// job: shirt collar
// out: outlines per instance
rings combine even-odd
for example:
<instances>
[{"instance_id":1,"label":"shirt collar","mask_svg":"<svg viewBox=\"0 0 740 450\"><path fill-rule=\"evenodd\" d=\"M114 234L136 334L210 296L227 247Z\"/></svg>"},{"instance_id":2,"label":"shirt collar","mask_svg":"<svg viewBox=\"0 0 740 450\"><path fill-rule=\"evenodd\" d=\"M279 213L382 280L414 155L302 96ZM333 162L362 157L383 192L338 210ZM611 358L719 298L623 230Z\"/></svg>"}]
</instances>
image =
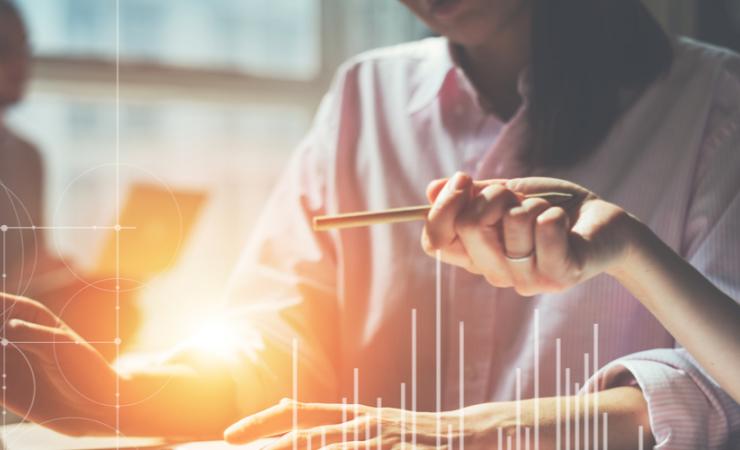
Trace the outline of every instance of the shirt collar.
<instances>
[{"instance_id":1,"label":"shirt collar","mask_svg":"<svg viewBox=\"0 0 740 450\"><path fill-rule=\"evenodd\" d=\"M452 54L452 45L446 38L430 38L425 42L426 46L423 54L423 58L418 75L419 79L419 83L409 102L408 111L412 114L422 109L431 103L439 94L443 86L446 79L457 70L457 66L454 61Z\"/></svg>"},{"instance_id":2,"label":"shirt collar","mask_svg":"<svg viewBox=\"0 0 740 450\"><path fill-rule=\"evenodd\" d=\"M432 103L439 95L447 79L453 75L466 84L474 92L475 88L460 65L459 51L452 42L445 38L431 38L426 41L427 47L424 53L424 61L421 66L419 74L420 79L419 86L411 97L408 109L409 113L415 113ZM530 77L529 68L525 68L519 76L518 85L518 90L525 104L530 94ZM484 111L490 111L485 98L479 97L479 104Z\"/></svg>"}]
</instances>

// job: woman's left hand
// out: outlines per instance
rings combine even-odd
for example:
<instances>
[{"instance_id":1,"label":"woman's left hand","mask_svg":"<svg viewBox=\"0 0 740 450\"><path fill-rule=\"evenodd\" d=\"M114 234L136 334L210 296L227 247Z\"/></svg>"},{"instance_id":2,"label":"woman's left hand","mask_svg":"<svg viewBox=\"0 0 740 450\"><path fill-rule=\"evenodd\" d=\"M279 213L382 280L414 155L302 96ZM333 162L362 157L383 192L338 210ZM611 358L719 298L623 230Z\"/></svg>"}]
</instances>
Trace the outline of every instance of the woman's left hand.
<instances>
[{"instance_id":1,"label":"woman's left hand","mask_svg":"<svg viewBox=\"0 0 740 450\"><path fill-rule=\"evenodd\" d=\"M262 450L323 449L374 449L393 450L405 448L416 450L457 448L462 438L465 442L464 446L472 450L481 449L489 450L495 447L497 435L492 423L514 424L513 407L509 403L498 405L491 403L472 406L465 409L464 430L460 432L461 410L439 413L415 412L393 408L377 408L363 405L347 404L302 403L284 398L279 404L243 419L228 428L224 434L225 439L231 444L241 444L273 436L282 436ZM451 434L454 443L448 442ZM294 427L294 416L297 421Z\"/></svg>"},{"instance_id":2,"label":"woman's left hand","mask_svg":"<svg viewBox=\"0 0 740 450\"><path fill-rule=\"evenodd\" d=\"M428 194L433 206L422 235L422 245L427 254L434 257L439 253L441 260L485 277L495 287L513 287L522 295L528 296L546 292L557 292L567 289L600 273L618 269L625 261L635 237L638 221L619 207L603 200L584 188L563 180L548 178L524 178L505 181L473 181L466 174L459 173L449 180L439 180L430 184ZM573 198L562 205L554 205L541 198L524 198L527 194L554 192L573 194Z\"/></svg>"}]
</instances>

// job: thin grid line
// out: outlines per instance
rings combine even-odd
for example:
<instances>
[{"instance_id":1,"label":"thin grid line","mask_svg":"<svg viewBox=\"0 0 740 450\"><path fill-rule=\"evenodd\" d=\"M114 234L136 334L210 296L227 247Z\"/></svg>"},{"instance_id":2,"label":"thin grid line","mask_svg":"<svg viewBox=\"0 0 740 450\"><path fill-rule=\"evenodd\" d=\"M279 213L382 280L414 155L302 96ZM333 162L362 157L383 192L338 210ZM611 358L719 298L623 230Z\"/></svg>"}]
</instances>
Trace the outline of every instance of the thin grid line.
<instances>
[{"instance_id":1,"label":"thin grid line","mask_svg":"<svg viewBox=\"0 0 740 450\"><path fill-rule=\"evenodd\" d=\"M447 429L447 433L448 449L451 450L454 448L453 429L453 427L451 423L449 423Z\"/></svg>"},{"instance_id":2,"label":"thin grid line","mask_svg":"<svg viewBox=\"0 0 740 450\"><path fill-rule=\"evenodd\" d=\"M580 398L579 394L580 388L580 384L576 382L574 386L575 394L575 402L574 406L575 410L574 415L575 415L574 430L574 446L575 450L580 450Z\"/></svg>"},{"instance_id":3,"label":"thin grid line","mask_svg":"<svg viewBox=\"0 0 740 450\"><path fill-rule=\"evenodd\" d=\"M6 394L7 385L6 384L7 380L6 365L6 355L8 342L7 339L3 338L2 345L2 397L3 401L2 410L2 414L3 434L1 442L5 442L5 432L7 423ZM6 233L7 227L2 227L2 291L7 293L6 284L7 275L6 270Z\"/></svg>"},{"instance_id":4,"label":"thin grid line","mask_svg":"<svg viewBox=\"0 0 740 450\"><path fill-rule=\"evenodd\" d=\"M120 0L115 0L116 15L115 26L115 111L116 118L115 137L115 168L116 184L115 188L116 218L115 232L116 240L116 262L115 266L116 278L115 301L116 355L117 361L120 357L120 232L121 228L120 223ZM116 376L116 409L115 413L116 427L116 447L120 450L120 377Z\"/></svg>"},{"instance_id":5,"label":"thin grid line","mask_svg":"<svg viewBox=\"0 0 740 450\"><path fill-rule=\"evenodd\" d=\"M353 390L354 402L353 409L354 417L353 415L354 427L354 440L356 443L359 439L359 421L357 420L359 416L359 368L354 368L353 373Z\"/></svg>"},{"instance_id":6,"label":"thin grid line","mask_svg":"<svg viewBox=\"0 0 740 450\"><path fill-rule=\"evenodd\" d=\"M293 443L292 441L293 450L297 450L298 413L297 409L298 395L298 342L297 338L293 338L292 343L292 395L293 399L292 412L292 427ZM346 407L346 400L345 405Z\"/></svg>"},{"instance_id":7,"label":"thin grid line","mask_svg":"<svg viewBox=\"0 0 740 450\"><path fill-rule=\"evenodd\" d=\"M584 391L583 418L583 449L588 450L590 445L589 434L589 428L590 418L588 397L588 393ZM584 372L583 387L586 388L587 383L590 377L589 372L590 361L590 357L589 353L584 353Z\"/></svg>"},{"instance_id":8,"label":"thin grid line","mask_svg":"<svg viewBox=\"0 0 740 450\"><path fill-rule=\"evenodd\" d=\"M515 426L516 432L516 450L521 450L521 417L522 411L521 398L522 394L521 390L522 378L522 372L521 368L517 368L516 371L516 422Z\"/></svg>"},{"instance_id":9,"label":"thin grid line","mask_svg":"<svg viewBox=\"0 0 740 450\"><path fill-rule=\"evenodd\" d=\"M565 406L565 413L566 417L565 426L565 446L566 450L570 450L571 448L570 430L571 420L571 409L570 386L570 368L565 368L565 396L567 400Z\"/></svg>"},{"instance_id":10,"label":"thin grid line","mask_svg":"<svg viewBox=\"0 0 740 450\"><path fill-rule=\"evenodd\" d=\"M402 382L400 384L400 400L401 418L400 423L401 431L400 429L401 438L401 442L406 443L406 400L405 402L406 396L406 383Z\"/></svg>"},{"instance_id":11,"label":"thin grid line","mask_svg":"<svg viewBox=\"0 0 740 450\"><path fill-rule=\"evenodd\" d=\"M371 416L368 414L365 418L365 438L364 436L366 450L370 450L371 445L372 427Z\"/></svg>"},{"instance_id":12,"label":"thin grid line","mask_svg":"<svg viewBox=\"0 0 740 450\"><path fill-rule=\"evenodd\" d=\"M88 344L115 344L119 341L90 341L86 340L81 342L73 341L7 341L8 344L52 344L56 345L61 344L77 345Z\"/></svg>"},{"instance_id":13,"label":"thin grid line","mask_svg":"<svg viewBox=\"0 0 740 450\"><path fill-rule=\"evenodd\" d=\"M341 428L342 438L342 442L346 448L347 438L347 397L342 397L342 423Z\"/></svg>"},{"instance_id":14,"label":"thin grid line","mask_svg":"<svg viewBox=\"0 0 740 450\"><path fill-rule=\"evenodd\" d=\"M604 411L603 416L603 422L602 443L602 450L608 450L608 413Z\"/></svg>"},{"instance_id":15,"label":"thin grid line","mask_svg":"<svg viewBox=\"0 0 740 450\"><path fill-rule=\"evenodd\" d=\"M561 430L562 426L561 421L561 361L562 356L561 343L561 339L557 337L556 342L556 450L561 450Z\"/></svg>"},{"instance_id":16,"label":"thin grid line","mask_svg":"<svg viewBox=\"0 0 740 450\"><path fill-rule=\"evenodd\" d=\"M3 230L95 230L95 231L99 230L103 231L110 230L115 231L136 230L136 226L121 226L117 225L111 226L87 225L52 226L38 226L34 225L28 226L13 226L1 225Z\"/></svg>"},{"instance_id":17,"label":"thin grid line","mask_svg":"<svg viewBox=\"0 0 740 450\"><path fill-rule=\"evenodd\" d=\"M377 420L376 427L376 431L378 439L377 440L377 450L382 450L382 398L377 396L376 403L376 416Z\"/></svg>"},{"instance_id":18,"label":"thin grid line","mask_svg":"<svg viewBox=\"0 0 740 450\"><path fill-rule=\"evenodd\" d=\"M439 449L441 442L441 420L440 416L442 407L441 402L441 250L436 250L435 267L436 276L435 285L435 370L436 374L435 381L435 389L436 431L436 445Z\"/></svg>"},{"instance_id":19,"label":"thin grid line","mask_svg":"<svg viewBox=\"0 0 740 450\"><path fill-rule=\"evenodd\" d=\"M540 328L539 315L539 309L534 309L534 364L535 366L534 381L534 449L539 450L539 422L540 418L539 405L539 343ZM529 441L527 439L527 447Z\"/></svg>"},{"instance_id":20,"label":"thin grid line","mask_svg":"<svg viewBox=\"0 0 740 450\"><path fill-rule=\"evenodd\" d=\"M464 321L459 321L459 375L458 373L459 381L459 406L460 410L459 421L459 434L460 432L459 446L460 450L464 450L464 427L465 421L464 380L464 334Z\"/></svg>"},{"instance_id":21,"label":"thin grid line","mask_svg":"<svg viewBox=\"0 0 740 450\"><path fill-rule=\"evenodd\" d=\"M417 310L414 308L412 312L411 324L412 334L411 338L412 342L412 359L411 364L412 368L411 391L411 398L413 415L412 418L412 448L417 446L417 420L416 416L417 408L417 332Z\"/></svg>"},{"instance_id":22,"label":"thin grid line","mask_svg":"<svg viewBox=\"0 0 740 450\"><path fill-rule=\"evenodd\" d=\"M593 446L594 450L598 450L599 442L599 394L600 390L598 387L598 379L594 379L594 383L596 383L594 398L593 415L593 438L594 444ZM599 367L598 360L599 357L598 352L599 324L593 324L593 375L595 376L598 372Z\"/></svg>"}]
</instances>

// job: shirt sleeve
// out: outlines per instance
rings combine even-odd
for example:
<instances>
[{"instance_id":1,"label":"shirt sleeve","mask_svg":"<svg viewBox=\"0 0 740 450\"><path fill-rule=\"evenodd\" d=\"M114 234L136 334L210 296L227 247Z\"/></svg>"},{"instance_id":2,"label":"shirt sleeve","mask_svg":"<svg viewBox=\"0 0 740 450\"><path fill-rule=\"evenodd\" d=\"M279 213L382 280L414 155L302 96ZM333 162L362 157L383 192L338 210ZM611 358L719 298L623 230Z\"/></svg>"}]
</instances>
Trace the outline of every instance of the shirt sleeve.
<instances>
[{"instance_id":1,"label":"shirt sleeve","mask_svg":"<svg viewBox=\"0 0 740 450\"><path fill-rule=\"evenodd\" d=\"M603 390L627 384L637 385L642 391L648 406L650 425L656 444L654 448L664 450L726 449L729 444L740 438L740 407L715 382L704 373L692 357L683 349L655 349L626 356L612 362L601 369L589 381L584 390Z\"/></svg>"},{"instance_id":2,"label":"shirt sleeve","mask_svg":"<svg viewBox=\"0 0 740 450\"><path fill-rule=\"evenodd\" d=\"M333 199L332 173L340 116L344 75L341 69L332 87L322 102L311 129L292 157L271 196L228 284L229 313L241 332L239 354L231 360L230 366L237 389L237 405L240 413L247 414L271 405L283 397L296 397L303 401L332 401L336 384L332 356L340 342L337 335L337 278L336 245L330 233L317 233L312 230L313 217L327 213L327 206Z\"/></svg>"},{"instance_id":3,"label":"shirt sleeve","mask_svg":"<svg viewBox=\"0 0 740 450\"><path fill-rule=\"evenodd\" d=\"M691 201L686 221L682 255L720 289L737 302L740 298L740 204L740 103L740 65L734 56L719 76L714 104L707 121L705 137L698 156ZM595 382L600 389L612 387L627 373L642 390L648 405L650 422L657 449L721 449L740 441L740 406L711 379L684 349L656 349L624 357L611 363L598 372L591 380L592 388Z\"/></svg>"}]
</instances>

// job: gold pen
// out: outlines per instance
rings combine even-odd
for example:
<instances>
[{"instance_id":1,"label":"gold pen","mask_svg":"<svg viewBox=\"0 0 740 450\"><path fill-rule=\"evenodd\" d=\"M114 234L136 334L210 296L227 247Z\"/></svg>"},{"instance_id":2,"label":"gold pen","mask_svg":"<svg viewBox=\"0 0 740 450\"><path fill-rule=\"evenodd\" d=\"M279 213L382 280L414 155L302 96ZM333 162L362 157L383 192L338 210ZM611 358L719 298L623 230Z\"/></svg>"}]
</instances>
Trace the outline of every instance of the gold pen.
<instances>
[{"instance_id":1,"label":"gold pen","mask_svg":"<svg viewBox=\"0 0 740 450\"><path fill-rule=\"evenodd\" d=\"M375 211L366 211L323 216L318 216L313 219L313 229L316 231L324 231L332 229L339 229L360 227L364 227L379 224L397 223L421 220L425 220L432 207L431 205L421 205L417 206L405 207ZM546 200L554 205L560 205L572 199L574 195L570 193L553 192L535 193L521 196L524 198L541 198Z\"/></svg>"}]
</instances>

